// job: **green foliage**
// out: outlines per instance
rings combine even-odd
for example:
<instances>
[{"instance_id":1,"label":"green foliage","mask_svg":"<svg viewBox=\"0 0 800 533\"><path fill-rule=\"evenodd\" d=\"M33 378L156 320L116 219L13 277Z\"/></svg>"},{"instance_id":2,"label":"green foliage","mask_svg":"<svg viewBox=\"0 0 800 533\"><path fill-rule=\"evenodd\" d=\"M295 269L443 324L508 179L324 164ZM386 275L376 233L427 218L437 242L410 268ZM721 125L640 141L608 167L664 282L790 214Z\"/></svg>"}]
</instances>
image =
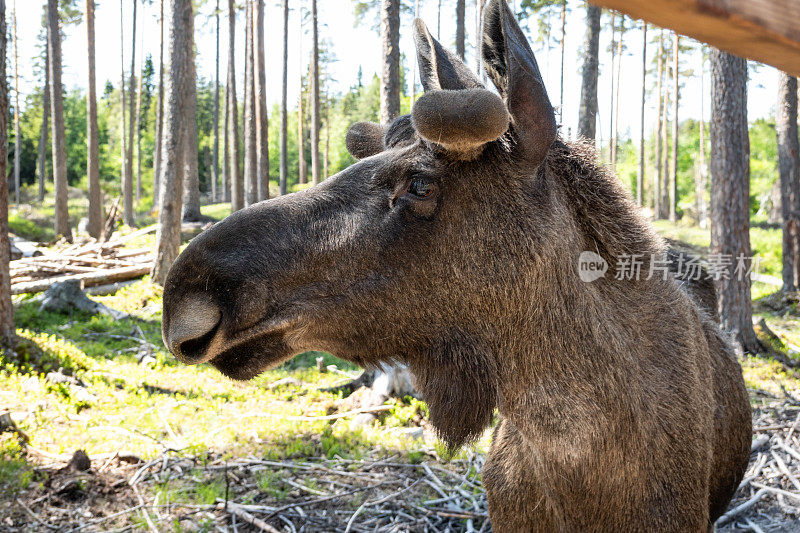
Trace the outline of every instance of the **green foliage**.
<instances>
[{"instance_id":1,"label":"green foliage","mask_svg":"<svg viewBox=\"0 0 800 533\"><path fill-rule=\"evenodd\" d=\"M25 459L24 452L15 433L7 432L0 434L0 495L6 498L12 497L29 486L34 476L34 471Z\"/></svg>"}]
</instances>

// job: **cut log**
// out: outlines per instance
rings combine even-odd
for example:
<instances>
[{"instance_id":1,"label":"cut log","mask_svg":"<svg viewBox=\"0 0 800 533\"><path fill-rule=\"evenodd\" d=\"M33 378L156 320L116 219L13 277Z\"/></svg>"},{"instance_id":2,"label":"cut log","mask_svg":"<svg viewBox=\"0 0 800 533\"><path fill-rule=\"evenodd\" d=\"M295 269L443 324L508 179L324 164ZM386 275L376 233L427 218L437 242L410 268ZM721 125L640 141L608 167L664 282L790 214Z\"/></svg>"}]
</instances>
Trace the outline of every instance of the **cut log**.
<instances>
[{"instance_id":1,"label":"cut log","mask_svg":"<svg viewBox=\"0 0 800 533\"><path fill-rule=\"evenodd\" d=\"M104 249L119 247L119 246L141 236L156 232L159 224L152 224L152 225L142 228L122 237L119 237L102 245Z\"/></svg>"},{"instance_id":2,"label":"cut log","mask_svg":"<svg viewBox=\"0 0 800 533\"><path fill-rule=\"evenodd\" d=\"M102 271L72 275L58 276L36 281L12 284L11 290L13 295L28 293L36 293L44 291L54 283L69 280L77 280L82 282L82 287L88 287L107 284L139 278L150 273L152 265L148 263L129 267L102 270Z\"/></svg>"}]
</instances>

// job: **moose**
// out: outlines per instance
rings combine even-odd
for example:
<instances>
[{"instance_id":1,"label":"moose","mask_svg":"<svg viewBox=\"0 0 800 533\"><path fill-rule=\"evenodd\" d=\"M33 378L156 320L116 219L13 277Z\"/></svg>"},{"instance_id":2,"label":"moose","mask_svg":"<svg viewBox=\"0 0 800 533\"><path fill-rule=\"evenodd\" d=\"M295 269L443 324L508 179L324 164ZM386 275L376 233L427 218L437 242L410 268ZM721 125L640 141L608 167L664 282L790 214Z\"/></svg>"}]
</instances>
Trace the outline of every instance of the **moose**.
<instances>
[{"instance_id":1,"label":"moose","mask_svg":"<svg viewBox=\"0 0 800 533\"><path fill-rule=\"evenodd\" d=\"M410 112L387 125L357 123L349 129L345 143L357 162L313 188L256 204L233 214L194 239L174 263L164 287L163 335L166 346L185 364L209 363L231 378L244 381L309 349L324 350L366 367L396 363L407 364L430 409L430 421L451 450L473 441L500 414L482 475L494 531L711 531L735 492L748 462L752 430L748 396L734 350L715 322L713 286L689 283L672 274L632 277L614 275L619 256L641 257L646 270L668 247L637 209L617 178L598 161L592 146L562 139L533 53L505 0L490 0L485 7L481 54L485 70L498 92L491 91L417 19L414 29L423 93ZM612 266L607 274L589 283L578 276L578 257L588 250Z\"/></svg>"}]
</instances>

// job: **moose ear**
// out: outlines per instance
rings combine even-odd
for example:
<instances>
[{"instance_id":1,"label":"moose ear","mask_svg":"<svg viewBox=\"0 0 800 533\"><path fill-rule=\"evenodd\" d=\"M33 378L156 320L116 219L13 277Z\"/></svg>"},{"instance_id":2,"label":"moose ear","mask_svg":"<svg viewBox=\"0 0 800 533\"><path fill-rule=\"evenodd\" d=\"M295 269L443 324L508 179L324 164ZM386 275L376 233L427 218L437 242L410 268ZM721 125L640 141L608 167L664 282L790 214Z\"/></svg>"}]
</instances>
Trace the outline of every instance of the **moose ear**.
<instances>
[{"instance_id":1,"label":"moose ear","mask_svg":"<svg viewBox=\"0 0 800 533\"><path fill-rule=\"evenodd\" d=\"M423 21L415 18L414 25L414 38L417 51L421 82L425 91L436 89L458 90L484 87L479 78L474 75L461 59L446 49L435 39L431 35Z\"/></svg>"},{"instance_id":2,"label":"moose ear","mask_svg":"<svg viewBox=\"0 0 800 533\"><path fill-rule=\"evenodd\" d=\"M489 0L485 9L482 53L485 70L504 99L511 116L511 130L515 139L514 154L530 168L535 168L543 161L556 136L557 129L553 108L548 97L536 60L527 40L505 0Z\"/></svg>"},{"instance_id":3,"label":"moose ear","mask_svg":"<svg viewBox=\"0 0 800 533\"><path fill-rule=\"evenodd\" d=\"M484 88L459 90L431 90L424 93L414 104L411 115L414 128L420 136L428 141L438 144L462 159L473 159L484 145L497 139L507 131L509 123L509 114L503 101L495 94Z\"/></svg>"},{"instance_id":4,"label":"moose ear","mask_svg":"<svg viewBox=\"0 0 800 533\"><path fill-rule=\"evenodd\" d=\"M379 153L384 150L384 127L379 124L368 122L357 122L350 127L346 133L345 144L348 151L351 155L357 159L362 159Z\"/></svg>"}]
</instances>

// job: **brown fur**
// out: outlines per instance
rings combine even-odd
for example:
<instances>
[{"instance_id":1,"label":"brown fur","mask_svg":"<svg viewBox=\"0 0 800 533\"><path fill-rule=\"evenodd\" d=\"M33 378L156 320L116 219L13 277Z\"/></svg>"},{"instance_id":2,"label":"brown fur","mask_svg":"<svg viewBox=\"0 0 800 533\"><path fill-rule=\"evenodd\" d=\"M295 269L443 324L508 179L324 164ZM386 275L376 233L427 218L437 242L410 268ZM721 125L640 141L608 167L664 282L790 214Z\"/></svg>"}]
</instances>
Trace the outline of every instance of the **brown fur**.
<instances>
[{"instance_id":1,"label":"brown fur","mask_svg":"<svg viewBox=\"0 0 800 533\"><path fill-rule=\"evenodd\" d=\"M365 366L400 360L409 365L430 408L432 422L451 449L469 442L482 433L497 407L501 417L483 473L494 531L706 531L724 510L744 472L749 455L751 418L740 368L729 345L713 321L707 286L662 277L616 280L613 266L618 256L664 254L667 247L638 212L618 180L597 163L592 147L548 137L551 124L519 113L534 107L538 118L547 115L549 105L540 80L517 79L534 73L532 53L518 42L516 25L504 1L490 0L486 16L494 76L509 76L496 83L513 119L508 132L483 147L479 157L468 160L420 137L406 116L386 128L360 129L384 136L362 143L376 148L361 161L312 189L264 202L235 213L191 242L172 268L164 290L164 341L186 363L209 362L231 378L248 379L306 349L323 349ZM186 340L187 326L177 324L186 309L210 299L218 305L220 320L202 326L193 320L194 340ZM612 267L604 277L587 284L577 274L578 255L585 250L600 254ZM448 88L469 75L450 55L436 54L435 66L448 76ZM425 34L426 54L441 47ZM423 80L436 80L436 72L422 72Z\"/></svg>"}]
</instances>

